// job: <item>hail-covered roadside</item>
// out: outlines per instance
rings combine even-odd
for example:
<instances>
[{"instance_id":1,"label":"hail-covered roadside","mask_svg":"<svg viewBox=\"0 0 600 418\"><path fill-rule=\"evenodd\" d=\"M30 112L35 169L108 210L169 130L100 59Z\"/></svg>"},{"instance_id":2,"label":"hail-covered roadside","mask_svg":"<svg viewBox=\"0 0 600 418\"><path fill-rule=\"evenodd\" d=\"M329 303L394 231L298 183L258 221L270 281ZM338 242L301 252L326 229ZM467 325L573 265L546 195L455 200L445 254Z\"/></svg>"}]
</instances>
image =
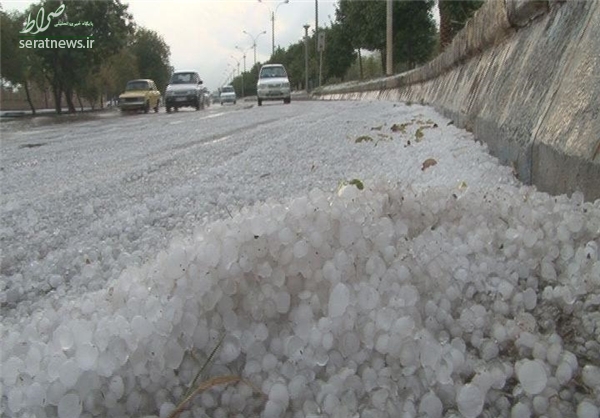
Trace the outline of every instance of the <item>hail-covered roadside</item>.
<instances>
[{"instance_id":1,"label":"hail-covered roadside","mask_svg":"<svg viewBox=\"0 0 600 418\"><path fill-rule=\"evenodd\" d=\"M597 417L600 404L600 201L584 203L580 194L553 197L522 185L469 135L429 108L388 102L295 102L248 108L131 116L57 125L3 129L0 243L3 247L0 268L2 395L0 409L6 416L69 417L169 415L222 335L224 341L204 378L235 375L245 382L215 387L192 399L186 416L342 417L453 416L558 416Z\"/></svg>"}]
</instances>

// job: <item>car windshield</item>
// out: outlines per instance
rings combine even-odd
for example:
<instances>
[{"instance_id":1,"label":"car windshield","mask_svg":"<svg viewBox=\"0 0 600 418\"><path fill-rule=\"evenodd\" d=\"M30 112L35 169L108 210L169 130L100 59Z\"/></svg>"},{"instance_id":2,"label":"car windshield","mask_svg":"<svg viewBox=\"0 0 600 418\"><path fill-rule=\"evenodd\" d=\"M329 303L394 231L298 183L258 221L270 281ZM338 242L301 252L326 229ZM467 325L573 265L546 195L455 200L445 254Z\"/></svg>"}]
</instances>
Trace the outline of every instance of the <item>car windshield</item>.
<instances>
[{"instance_id":1,"label":"car windshield","mask_svg":"<svg viewBox=\"0 0 600 418\"><path fill-rule=\"evenodd\" d=\"M135 81L131 81L127 83L126 87L126 91L143 90L148 90L149 88L149 83L146 81L141 80L137 80Z\"/></svg>"},{"instance_id":2,"label":"car windshield","mask_svg":"<svg viewBox=\"0 0 600 418\"><path fill-rule=\"evenodd\" d=\"M196 78L194 73L174 73L170 81L170 84L196 84L197 82Z\"/></svg>"},{"instance_id":3,"label":"car windshield","mask_svg":"<svg viewBox=\"0 0 600 418\"><path fill-rule=\"evenodd\" d=\"M228 87L223 87L222 89L222 93L233 93L235 92L233 87L227 86Z\"/></svg>"},{"instance_id":4,"label":"car windshield","mask_svg":"<svg viewBox=\"0 0 600 418\"><path fill-rule=\"evenodd\" d=\"M283 77L287 77L287 75L284 68L282 67L267 67L262 69L260 74L260 78L270 78Z\"/></svg>"}]
</instances>

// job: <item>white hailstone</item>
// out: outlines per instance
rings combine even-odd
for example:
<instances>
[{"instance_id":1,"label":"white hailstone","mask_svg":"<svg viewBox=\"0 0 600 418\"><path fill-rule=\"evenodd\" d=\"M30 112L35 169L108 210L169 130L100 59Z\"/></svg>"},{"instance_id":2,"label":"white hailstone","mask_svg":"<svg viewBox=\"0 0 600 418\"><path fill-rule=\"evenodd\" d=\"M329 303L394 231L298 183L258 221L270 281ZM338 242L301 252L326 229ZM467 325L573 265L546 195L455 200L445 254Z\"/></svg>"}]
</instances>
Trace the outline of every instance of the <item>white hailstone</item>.
<instances>
[{"instance_id":1,"label":"white hailstone","mask_svg":"<svg viewBox=\"0 0 600 418\"><path fill-rule=\"evenodd\" d=\"M185 352L178 342L172 339L167 342L165 347L164 356L165 362L165 366L172 370L179 368L184 356Z\"/></svg>"},{"instance_id":2,"label":"white hailstone","mask_svg":"<svg viewBox=\"0 0 600 418\"><path fill-rule=\"evenodd\" d=\"M476 418L482 412L485 400L485 393L477 386L473 384L466 384L458 390L456 401L460 412L465 418Z\"/></svg>"},{"instance_id":3,"label":"white hailstone","mask_svg":"<svg viewBox=\"0 0 600 418\"><path fill-rule=\"evenodd\" d=\"M435 393L430 391L421 398L418 409L420 415L425 416L429 418L441 418L443 410L443 405L440 399L436 395Z\"/></svg>"},{"instance_id":4,"label":"white hailstone","mask_svg":"<svg viewBox=\"0 0 600 418\"><path fill-rule=\"evenodd\" d=\"M516 404L511 408L511 418L529 418L531 417L531 413L530 409L528 405L521 402L520 402Z\"/></svg>"},{"instance_id":5,"label":"white hailstone","mask_svg":"<svg viewBox=\"0 0 600 418\"><path fill-rule=\"evenodd\" d=\"M360 340L358 335L354 332L348 331L342 337L340 343L340 351L343 356L348 357L356 353L360 348Z\"/></svg>"},{"instance_id":6,"label":"white hailstone","mask_svg":"<svg viewBox=\"0 0 600 418\"><path fill-rule=\"evenodd\" d=\"M220 349L220 360L225 364L233 361L238 358L241 352L241 344L239 339L236 335L228 334L224 339L222 345ZM184 358L183 357L184 352L182 352L180 357ZM179 360L179 364L182 362Z\"/></svg>"},{"instance_id":7,"label":"white hailstone","mask_svg":"<svg viewBox=\"0 0 600 418\"><path fill-rule=\"evenodd\" d=\"M110 392L114 395L115 399L119 399L124 395L125 387L123 380L121 376L113 376L110 380L109 384L109 388Z\"/></svg>"},{"instance_id":8,"label":"white hailstone","mask_svg":"<svg viewBox=\"0 0 600 418\"><path fill-rule=\"evenodd\" d=\"M78 395L70 393L63 396L58 404L58 418L79 418L82 411L82 404Z\"/></svg>"},{"instance_id":9,"label":"white hailstone","mask_svg":"<svg viewBox=\"0 0 600 418\"><path fill-rule=\"evenodd\" d=\"M360 288L357 295L358 306L365 311L369 311L373 309L378 305L380 298L379 292L373 287L365 283L361 283Z\"/></svg>"},{"instance_id":10,"label":"white hailstone","mask_svg":"<svg viewBox=\"0 0 600 418\"><path fill-rule=\"evenodd\" d=\"M523 303L526 310L532 310L536 307L537 301L537 295L534 289L530 288L527 288L523 293Z\"/></svg>"},{"instance_id":11,"label":"white hailstone","mask_svg":"<svg viewBox=\"0 0 600 418\"><path fill-rule=\"evenodd\" d=\"M70 388L74 386L79 378L81 371L76 361L72 359L68 359L62 364L60 368L59 375L60 380L66 388Z\"/></svg>"},{"instance_id":12,"label":"white hailstone","mask_svg":"<svg viewBox=\"0 0 600 418\"><path fill-rule=\"evenodd\" d=\"M169 402L165 402L160 406L159 417L162 418L167 418L176 408L176 407L173 403Z\"/></svg>"},{"instance_id":13,"label":"white hailstone","mask_svg":"<svg viewBox=\"0 0 600 418\"><path fill-rule=\"evenodd\" d=\"M538 360L525 360L515 365L517 376L524 390L528 393L534 395L541 393L546 386L548 379L547 373L543 363Z\"/></svg>"},{"instance_id":14,"label":"white hailstone","mask_svg":"<svg viewBox=\"0 0 600 418\"><path fill-rule=\"evenodd\" d=\"M598 418L600 415L600 410L598 406L593 403L589 400L585 400L578 404L576 414L577 412L577 418Z\"/></svg>"},{"instance_id":15,"label":"white hailstone","mask_svg":"<svg viewBox=\"0 0 600 418\"><path fill-rule=\"evenodd\" d=\"M278 313L283 314L287 313L289 311L291 302L291 297L289 293L289 292L283 290L279 292L278 292L275 298L275 301Z\"/></svg>"},{"instance_id":16,"label":"white hailstone","mask_svg":"<svg viewBox=\"0 0 600 418\"><path fill-rule=\"evenodd\" d=\"M329 299L328 312L330 317L334 318L342 316L345 312L348 305L350 301L350 293L348 288L345 284L341 283L337 283L334 287L330 294Z\"/></svg>"},{"instance_id":17,"label":"white hailstone","mask_svg":"<svg viewBox=\"0 0 600 418\"><path fill-rule=\"evenodd\" d=\"M46 389L38 382L34 382L27 388L25 392L27 401L27 405L30 407L38 407L36 406L44 407L46 403L45 399L46 397Z\"/></svg>"},{"instance_id":18,"label":"white hailstone","mask_svg":"<svg viewBox=\"0 0 600 418\"><path fill-rule=\"evenodd\" d=\"M13 388L8 391L8 407L12 412L16 413L20 412L25 405L25 395L21 388Z\"/></svg>"},{"instance_id":19,"label":"white hailstone","mask_svg":"<svg viewBox=\"0 0 600 418\"><path fill-rule=\"evenodd\" d=\"M294 245L293 250L294 256L295 258L300 259L306 256L307 255L310 248L309 244L304 240L298 240Z\"/></svg>"},{"instance_id":20,"label":"white hailstone","mask_svg":"<svg viewBox=\"0 0 600 418\"><path fill-rule=\"evenodd\" d=\"M289 394L287 386L281 383L276 383L271 386L269 393L269 400L281 405L284 410L288 408L289 402Z\"/></svg>"},{"instance_id":21,"label":"white hailstone","mask_svg":"<svg viewBox=\"0 0 600 418\"><path fill-rule=\"evenodd\" d=\"M4 384L8 386L14 385L20 373L24 367L24 362L19 357L13 356L8 359L2 366L2 379Z\"/></svg>"},{"instance_id":22,"label":"white hailstone","mask_svg":"<svg viewBox=\"0 0 600 418\"><path fill-rule=\"evenodd\" d=\"M589 365L584 366L582 370L582 380L584 384L593 389L600 392L600 367L593 365Z\"/></svg>"},{"instance_id":23,"label":"white hailstone","mask_svg":"<svg viewBox=\"0 0 600 418\"><path fill-rule=\"evenodd\" d=\"M552 344L548 349L546 355L549 364L554 365L558 365L563 350L560 344Z\"/></svg>"},{"instance_id":24,"label":"white hailstone","mask_svg":"<svg viewBox=\"0 0 600 418\"><path fill-rule=\"evenodd\" d=\"M560 384L563 385L570 381L573 376L573 370L571 366L567 362L563 361L558 366L555 373L555 376Z\"/></svg>"},{"instance_id":25,"label":"white hailstone","mask_svg":"<svg viewBox=\"0 0 600 418\"><path fill-rule=\"evenodd\" d=\"M533 408L535 413L539 415L543 415L547 411L549 406L549 399L543 396L539 395L533 398Z\"/></svg>"},{"instance_id":26,"label":"white hailstone","mask_svg":"<svg viewBox=\"0 0 600 418\"><path fill-rule=\"evenodd\" d=\"M77 350L75 354L75 357L78 365L81 370L94 370L95 368L99 353L97 348L89 343L85 343L77 347Z\"/></svg>"}]
</instances>

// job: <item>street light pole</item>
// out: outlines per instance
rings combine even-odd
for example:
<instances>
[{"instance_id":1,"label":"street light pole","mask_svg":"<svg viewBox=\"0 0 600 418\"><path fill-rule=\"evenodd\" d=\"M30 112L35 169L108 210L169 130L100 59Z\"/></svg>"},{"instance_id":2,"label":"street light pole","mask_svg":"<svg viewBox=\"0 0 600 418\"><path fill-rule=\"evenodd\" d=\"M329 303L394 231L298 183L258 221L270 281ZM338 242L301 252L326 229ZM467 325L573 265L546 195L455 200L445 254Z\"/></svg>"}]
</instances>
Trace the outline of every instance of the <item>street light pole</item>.
<instances>
[{"instance_id":1,"label":"street light pole","mask_svg":"<svg viewBox=\"0 0 600 418\"><path fill-rule=\"evenodd\" d=\"M305 89L308 94L309 89L308 86L308 30L310 26L308 23L303 26L305 30L305 40L304 38L305 44Z\"/></svg>"},{"instance_id":2,"label":"street light pole","mask_svg":"<svg viewBox=\"0 0 600 418\"><path fill-rule=\"evenodd\" d=\"M278 4L274 10L270 9L271 13L272 31L272 55L274 55L275 49L275 39L274 35L275 29L275 15L279 6L290 3L289 2L289 0L283 0ZM261 3L265 4L267 3L263 3L263 0L257 0Z\"/></svg>"},{"instance_id":3,"label":"street light pole","mask_svg":"<svg viewBox=\"0 0 600 418\"><path fill-rule=\"evenodd\" d=\"M243 33L246 34L252 38L253 43L252 47L254 48L254 65L256 65L256 46L257 46L256 42L259 36L263 34L266 34L266 31L263 31L255 36L252 36L251 34L244 30Z\"/></svg>"}]
</instances>

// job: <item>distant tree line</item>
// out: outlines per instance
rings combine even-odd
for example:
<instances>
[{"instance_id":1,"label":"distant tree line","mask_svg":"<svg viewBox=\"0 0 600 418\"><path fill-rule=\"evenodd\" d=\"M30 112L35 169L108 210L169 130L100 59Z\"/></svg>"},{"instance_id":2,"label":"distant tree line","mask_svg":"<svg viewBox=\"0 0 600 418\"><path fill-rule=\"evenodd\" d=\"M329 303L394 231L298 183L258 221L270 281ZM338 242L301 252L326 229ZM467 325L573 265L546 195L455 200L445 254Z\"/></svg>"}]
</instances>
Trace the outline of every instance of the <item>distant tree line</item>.
<instances>
[{"instance_id":1,"label":"distant tree line","mask_svg":"<svg viewBox=\"0 0 600 418\"><path fill-rule=\"evenodd\" d=\"M309 62L309 88L315 87L318 83L320 71L322 83L327 84L359 79L382 76L386 60L386 0L337 0L335 21L330 21L328 26L318 29L325 34L325 52L319 69L319 55L316 49L317 41L315 33L309 34L308 46ZM393 67L395 72L405 71L427 62L443 49L461 29L474 12L483 4L483 0L414 0L414 1L393 1ZM281 63L285 65L294 88L305 89L305 53L304 38L286 48L278 47L267 63ZM261 63L257 63L251 70L234 78L232 84L238 93L242 91L242 78L246 95L254 95L257 76ZM440 32L437 28L433 15L436 4L440 15Z\"/></svg>"},{"instance_id":2,"label":"distant tree line","mask_svg":"<svg viewBox=\"0 0 600 418\"><path fill-rule=\"evenodd\" d=\"M77 105L76 99L86 99L94 108L98 103L101 108L105 101L118 95L123 89L127 81L134 78L152 78L161 90L165 88L172 71L169 47L156 32L137 26L128 10L128 6L119 0L97 1L57 0L46 0L30 6L24 13L0 11L0 75L3 80L22 87L25 91L31 108L35 115L35 109L29 95L30 88L52 91L56 112L61 114L64 100L69 113L75 113ZM26 40L49 39L64 40L93 39L92 48L24 48L20 47ZM51 19L51 23L42 31L38 30L22 33L27 24L37 20L44 26ZM63 3L64 9L57 18L49 15L60 10ZM78 24L82 22L91 22L91 25Z\"/></svg>"}]
</instances>

